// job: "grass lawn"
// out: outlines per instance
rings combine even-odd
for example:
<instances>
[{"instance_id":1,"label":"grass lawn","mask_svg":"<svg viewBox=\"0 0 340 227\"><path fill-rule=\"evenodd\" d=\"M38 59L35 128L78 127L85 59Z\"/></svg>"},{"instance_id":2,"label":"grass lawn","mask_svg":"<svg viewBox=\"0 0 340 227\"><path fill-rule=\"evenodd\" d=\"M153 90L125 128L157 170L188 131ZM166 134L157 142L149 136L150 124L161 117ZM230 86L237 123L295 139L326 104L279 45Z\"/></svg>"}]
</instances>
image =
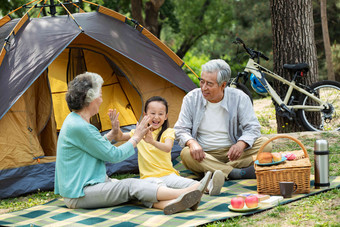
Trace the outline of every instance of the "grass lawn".
<instances>
[{"instance_id":1,"label":"grass lawn","mask_svg":"<svg viewBox=\"0 0 340 227\"><path fill-rule=\"evenodd\" d=\"M219 222L212 223L205 226L297 226L340 226L340 189L334 189L327 192L305 198L289 204L278 206L270 210L250 216L237 218ZM313 132L309 133L304 132L291 134L302 142L307 149L312 165L311 171L314 175L314 158L313 154L314 148L314 143L316 139L326 139L329 143L329 147L330 153L329 157L330 167L329 172L330 176L340 176L340 170L339 166L340 160L340 132L324 133L317 133ZM61 196L57 196L52 192L38 192L36 193L16 198L4 199L0 201L0 214L18 210L45 203ZM266 111L255 110L256 113L263 127L262 133L269 137L276 133L275 118L275 113L269 100L264 99L262 100L254 100L254 105L255 109L260 108ZM296 150L301 148L295 142L287 139L274 140L274 149L278 151ZM119 175L115 178L124 178L133 176L135 175Z\"/></svg>"}]
</instances>

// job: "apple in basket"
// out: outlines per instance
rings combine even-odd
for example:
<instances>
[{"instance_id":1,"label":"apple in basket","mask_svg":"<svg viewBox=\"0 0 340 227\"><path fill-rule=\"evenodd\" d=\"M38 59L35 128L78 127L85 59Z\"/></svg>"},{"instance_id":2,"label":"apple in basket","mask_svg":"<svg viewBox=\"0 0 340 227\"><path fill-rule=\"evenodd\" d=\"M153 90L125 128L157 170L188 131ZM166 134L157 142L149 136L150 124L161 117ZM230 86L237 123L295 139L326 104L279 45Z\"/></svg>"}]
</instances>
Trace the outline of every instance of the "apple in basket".
<instances>
[{"instance_id":1,"label":"apple in basket","mask_svg":"<svg viewBox=\"0 0 340 227\"><path fill-rule=\"evenodd\" d=\"M257 196L253 195L249 196L248 195L245 199L246 206L249 208L254 208L258 206L258 201L259 203Z\"/></svg>"},{"instance_id":2,"label":"apple in basket","mask_svg":"<svg viewBox=\"0 0 340 227\"><path fill-rule=\"evenodd\" d=\"M243 198L241 197L235 197L231 199L231 206L236 209L242 209L244 206L244 202L245 202Z\"/></svg>"}]
</instances>

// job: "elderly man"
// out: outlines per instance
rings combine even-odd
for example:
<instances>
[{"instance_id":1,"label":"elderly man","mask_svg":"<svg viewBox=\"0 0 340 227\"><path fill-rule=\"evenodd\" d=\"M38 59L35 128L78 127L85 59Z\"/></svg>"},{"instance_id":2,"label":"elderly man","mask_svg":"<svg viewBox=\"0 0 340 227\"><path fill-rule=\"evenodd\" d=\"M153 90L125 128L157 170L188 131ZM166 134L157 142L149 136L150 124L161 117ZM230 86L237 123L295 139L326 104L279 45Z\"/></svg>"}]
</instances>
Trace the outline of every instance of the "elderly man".
<instances>
[{"instance_id":1,"label":"elderly man","mask_svg":"<svg viewBox=\"0 0 340 227\"><path fill-rule=\"evenodd\" d=\"M200 88L195 89L188 93L184 98L178 120L175 125L176 138L181 146L184 147L181 153L181 158L185 167L198 175L202 175L205 172L209 171L213 172L217 170L222 171L225 179L252 179L256 178L252 156L255 155L260 147L267 139L260 136L260 125L253 109L251 101L247 95L238 89L227 87L227 83L230 79L231 71L230 67L224 60L216 59L208 62L202 66L200 82ZM271 146L266 146L265 151L271 151Z\"/></svg>"}]
</instances>

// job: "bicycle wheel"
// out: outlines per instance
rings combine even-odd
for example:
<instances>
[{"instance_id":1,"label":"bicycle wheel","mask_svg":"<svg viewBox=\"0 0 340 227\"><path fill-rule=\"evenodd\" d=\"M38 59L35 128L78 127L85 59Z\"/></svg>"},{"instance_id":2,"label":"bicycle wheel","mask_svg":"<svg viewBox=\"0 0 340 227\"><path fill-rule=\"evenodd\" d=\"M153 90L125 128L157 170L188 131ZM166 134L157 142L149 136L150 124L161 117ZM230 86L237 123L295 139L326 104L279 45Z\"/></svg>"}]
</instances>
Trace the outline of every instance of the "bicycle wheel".
<instances>
[{"instance_id":1,"label":"bicycle wheel","mask_svg":"<svg viewBox=\"0 0 340 227\"><path fill-rule=\"evenodd\" d=\"M298 115L302 123L306 130L313 131L340 131L340 83L335 81L321 81L311 85L311 88L316 92L315 95L325 102L330 105L330 108L319 111L309 111L302 109L298 110ZM300 105L308 106L315 105L320 105L307 96L303 95L300 100Z\"/></svg>"},{"instance_id":2,"label":"bicycle wheel","mask_svg":"<svg viewBox=\"0 0 340 227\"><path fill-rule=\"evenodd\" d=\"M252 95L250 91L244 84L240 83L233 83L229 86L235 88L236 88L242 91L247 95L248 95L250 99L252 104L253 104L253 99Z\"/></svg>"}]
</instances>

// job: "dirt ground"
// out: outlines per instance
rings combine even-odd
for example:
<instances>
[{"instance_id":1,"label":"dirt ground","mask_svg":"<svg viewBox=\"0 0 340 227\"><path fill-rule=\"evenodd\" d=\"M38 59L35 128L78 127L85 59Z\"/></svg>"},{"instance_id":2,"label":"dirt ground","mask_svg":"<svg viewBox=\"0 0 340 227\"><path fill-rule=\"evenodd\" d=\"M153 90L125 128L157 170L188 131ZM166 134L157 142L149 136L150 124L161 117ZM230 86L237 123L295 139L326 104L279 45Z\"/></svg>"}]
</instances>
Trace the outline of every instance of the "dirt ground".
<instances>
[{"instance_id":1,"label":"dirt ground","mask_svg":"<svg viewBox=\"0 0 340 227\"><path fill-rule=\"evenodd\" d=\"M268 108L274 108L272 104L272 100L267 98L262 98L264 99L256 99L252 102L254 102L254 110L255 112L267 109Z\"/></svg>"}]
</instances>

